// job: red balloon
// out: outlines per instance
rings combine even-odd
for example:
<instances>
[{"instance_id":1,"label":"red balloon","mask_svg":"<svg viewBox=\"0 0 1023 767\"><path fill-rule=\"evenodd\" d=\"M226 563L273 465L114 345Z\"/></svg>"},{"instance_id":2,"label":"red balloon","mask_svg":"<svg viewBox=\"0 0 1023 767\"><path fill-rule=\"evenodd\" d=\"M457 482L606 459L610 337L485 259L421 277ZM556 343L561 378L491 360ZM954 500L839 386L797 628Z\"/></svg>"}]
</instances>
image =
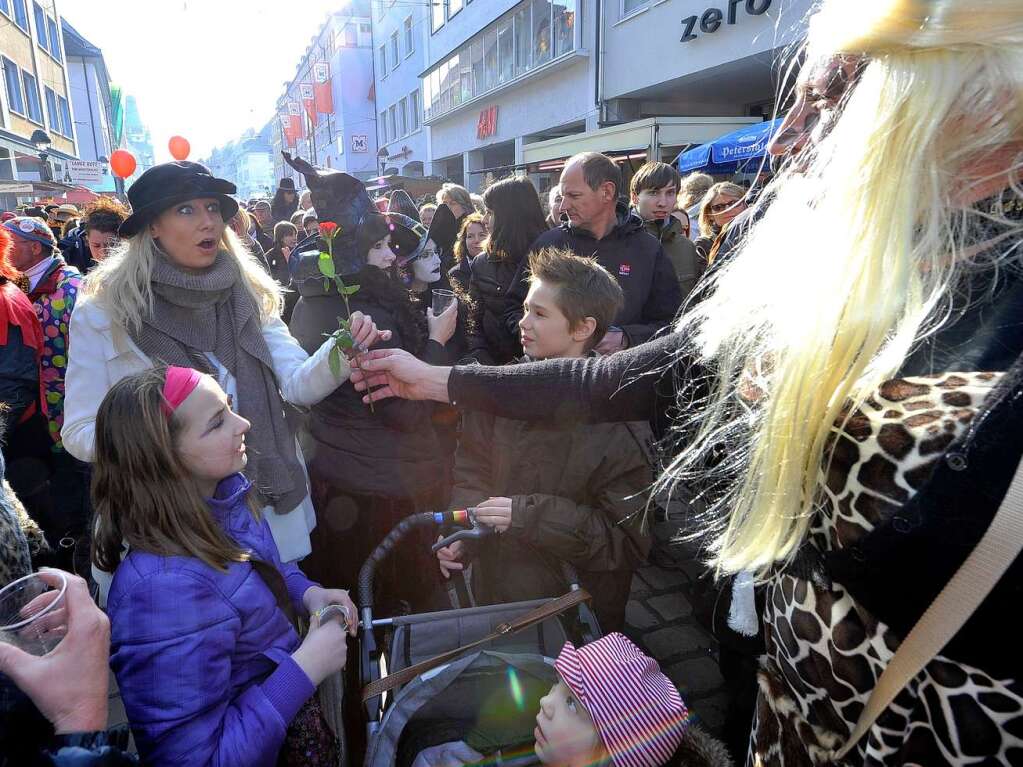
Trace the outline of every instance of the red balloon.
<instances>
[{"instance_id":1,"label":"red balloon","mask_svg":"<svg viewBox=\"0 0 1023 767\"><path fill-rule=\"evenodd\" d=\"M122 149L118 149L111 154L110 163L113 174L120 178L125 179L132 175L137 166L136 158L129 152Z\"/></svg>"},{"instance_id":2,"label":"red balloon","mask_svg":"<svg viewBox=\"0 0 1023 767\"><path fill-rule=\"evenodd\" d=\"M176 160L181 161L186 160L190 152L190 144L186 139L180 136L174 136L170 138L168 146L170 153Z\"/></svg>"}]
</instances>

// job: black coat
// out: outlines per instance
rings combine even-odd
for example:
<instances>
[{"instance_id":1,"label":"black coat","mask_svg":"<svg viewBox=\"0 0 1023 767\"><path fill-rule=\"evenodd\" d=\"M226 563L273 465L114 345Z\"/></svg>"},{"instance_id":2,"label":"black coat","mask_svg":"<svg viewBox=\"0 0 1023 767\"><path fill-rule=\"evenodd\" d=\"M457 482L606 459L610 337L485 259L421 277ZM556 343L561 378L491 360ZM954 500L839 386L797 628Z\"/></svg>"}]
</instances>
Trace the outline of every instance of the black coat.
<instances>
[{"instance_id":1,"label":"black coat","mask_svg":"<svg viewBox=\"0 0 1023 767\"><path fill-rule=\"evenodd\" d=\"M623 329L630 347L645 342L672 322L682 302L682 296L675 270L658 240L646 231L642 220L621 203L617 209L618 223L604 238L597 240L588 232L566 223L541 235L532 246L533 252L546 247L565 248L580 256L593 257L617 279L624 293L625 303L614 324ZM516 324L522 313L521 305L528 291L524 272L517 281L508 299L519 307L506 324L513 320Z\"/></svg>"},{"instance_id":2,"label":"black coat","mask_svg":"<svg viewBox=\"0 0 1023 767\"><path fill-rule=\"evenodd\" d=\"M349 381L312 408L309 426L316 447L309 461L310 469L320 476L328 477L336 488L352 493L397 498L418 496L442 483L444 475L441 454L431 419L434 408L430 403L392 399L376 402L372 411ZM349 298L351 310L369 314L380 329L393 331L391 341L378 344L376 348L403 348L418 354L425 354L425 318L420 327L421 334L411 333L413 308L407 293L385 273L373 267L366 267L362 272L346 280L346 284L360 284L360 290ZM297 266L294 281L300 295L290 325L291 333L307 351L312 353L322 344L324 335L338 329L338 316L344 316L344 306L332 283L326 291L316 265L317 255L303 257Z\"/></svg>"},{"instance_id":3,"label":"black coat","mask_svg":"<svg viewBox=\"0 0 1023 767\"><path fill-rule=\"evenodd\" d=\"M521 316L522 300L512 296L512 286L522 273L521 261L510 259L495 260L485 251L470 260L464 272L468 273L467 293L470 300L470 317L468 337L468 355L482 364L493 365L502 365L523 356L517 324Z\"/></svg>"}]
</instances>

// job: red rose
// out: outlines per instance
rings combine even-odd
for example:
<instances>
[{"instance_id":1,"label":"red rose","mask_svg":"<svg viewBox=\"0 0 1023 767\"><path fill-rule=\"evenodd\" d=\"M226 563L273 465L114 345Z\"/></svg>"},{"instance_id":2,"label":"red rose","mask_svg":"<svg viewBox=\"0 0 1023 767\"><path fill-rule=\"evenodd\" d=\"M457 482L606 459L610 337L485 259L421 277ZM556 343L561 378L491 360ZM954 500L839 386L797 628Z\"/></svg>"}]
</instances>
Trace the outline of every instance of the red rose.
<instances>
[{"instance_id":1,"label":"red rose","mask_svg":"<svg viewBox=\"0 0 1023 767\"><path fill-rule=\"evenodd\" d=\"M322 235L330 238L338 231L339 227L335 222L323 222L318 225L319 230Z\"/></svg>"}]
</instances>

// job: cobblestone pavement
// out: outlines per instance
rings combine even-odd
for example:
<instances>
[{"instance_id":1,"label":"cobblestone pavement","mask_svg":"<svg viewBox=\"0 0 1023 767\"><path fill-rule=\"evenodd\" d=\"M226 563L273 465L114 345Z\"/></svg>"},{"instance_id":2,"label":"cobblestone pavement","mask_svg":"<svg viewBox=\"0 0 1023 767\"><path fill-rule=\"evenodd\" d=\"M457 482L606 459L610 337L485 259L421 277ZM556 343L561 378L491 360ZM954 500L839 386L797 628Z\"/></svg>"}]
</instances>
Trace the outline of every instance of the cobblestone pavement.
<instances>
[{"instance_id":1,"label":"cobblestone pavement","mask_svg":"<svg viewBox=\"0 0 1023 767\"><path fill-rule=\"evenodd\" d=\"M712 734L720 736L726 705L724 685L718 666L716 640L696 620L689 598L703 569L696 563L676 563L672 568L649 564L638 570L634 577L626 613L626 634L660 663L662 669L678 687L688 707Z\"/></svg>"}]
</instances>

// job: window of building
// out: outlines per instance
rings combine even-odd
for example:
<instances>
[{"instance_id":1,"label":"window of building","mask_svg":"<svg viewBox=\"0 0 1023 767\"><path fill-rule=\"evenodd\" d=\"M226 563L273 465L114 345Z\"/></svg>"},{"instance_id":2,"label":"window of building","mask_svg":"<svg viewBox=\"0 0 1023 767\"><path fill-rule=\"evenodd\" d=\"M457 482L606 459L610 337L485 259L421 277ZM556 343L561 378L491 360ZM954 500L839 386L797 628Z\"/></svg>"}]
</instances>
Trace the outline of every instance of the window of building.
<instances>
[{"instance_id":1,"label":"window of building","mask_svg":"<svg viewBox=\"0 0 1023 767\"><path fill-rule=\"evenodd\" d=\"M625 16L645 6L649 3L649 0L621 0L621 8L622 12L621 15Z\"/></svg>"},{"instance_id":2,"label":"window of building","mask_svg":"<svg viewBox=\"0 0 1023 767\"><path fill-rule=\"evenodd\" d=\"M392 69L398 67L400 60L400 50L398 33L396 30L391 36L390 42L391 44L391 51Z\"/></svg>"},{"instance_id":3,"label":"window of building","mask_svg":"<svg viewBox=\"0 0 1023 767\"><path fill-rule=\"evenodd\" d=\"M388 138L386 128L386 111L381 111L379 114L379 130L380 142L382 145L388 143Z\"/></svg>"},{"instance_id":4,"label":"window of building","mask_svg":"<svg viewBox=\"0 0 1023 767\"><path fill-rule=\"evenodd\" d=\"M351 24L346 24L342 31L342 46L346 48L353 48L358 45L357 34L357 30L355 26Z\"/></svg>"},{"instance_id":5,"label":"window of building","mask_svg":"<svg viewBox=\"0 0 1023 767\"><path fill-rule=\"evenodd\" d=\"M449 19L455 15L462 10L463 6L463 0L448 0L448 17Z\"/></svg>"},{"instance_id":6,"label":"window of building","mask_svg":"<svg viewBox=\"0 0 1023 767\"><path fill-rule=\"evenodd\" d=\"M388 71L387 66L387 58L386 45L381 45L379 48L379 54L380 72L381 78L386 77Z\"/></svg>"},{"instance_id":7,"label":"window of building","mask_svg":"<svg viewBox=\"0 0 1023 767\"><path fill-rule=\"evenodd\" d=\"M489 90L495 87L499 84L498 75L498 29L496 27L486 30L484 37L485 88L485 90Z\"/></svg>"},{"instance_id":8,"label":"window of building","mask_svg":"<svg viewBox=\"0 0 1023 767\"><path fill-rule=\"evenodd\" d=\"M0 12L10 17L11 13L9 2L9 0L0 0Z\"/></svg>"},{"instance_id":9,"label":"window of building","mask_svg":"<svg viewBox=\"0 0 1023 767\"><path fill-rule=\"evenodd\" d=\"M532 17L533 41L533 61L535 67L541 65L552 59L551 20L551 6L548 0L533 0Z\"/></svg>"},{"instance_id":10,"label":"window of building","mask_svg":"<svg viewBox=\"0 0 1023 767\"><path fill-rule=\"evenodd\" d=\"M358 43L359 47L372 47L372 28L369 23L361 22L358 26Z\"/></svg>"},{"instance_id":11,"label":"window of building","mask_svg":"<svg viewBox=\"0 0 1023 767\"><path fill-rule=\"evenodd\" d=\"M45 14L41 6L37 3L33 3L33 11L35 26L36 37L39 44L44 50L48 50L47 30Z\"/></svg>"},{"instance_id":12,"label":"window of building","mask_svg":"<svg viewBox=\"0 0 1023 767\"><path fill-rule=\"evenodd\" d=\"M514 76L513 18L509 16L498 24L497 33L497 53L499 60L499 67L497 81L500 84L510 81Z\"/></svg>"},{"instance_id":13,"label":"window of building","mask_svg":"<svg viewBox=\"0 0 1023 767\"><path fill-rule=\"evenodd\" d=\"M406 56L410 56L415 51L415 44L413 30L413 21L412 16L408 16L404 21L404 29L406 52Z\"/></svg>"},{"instance_id":14,"label":"window of building","mask_svg":"<svg viewBox=\"0 0 1023 767\"><path fill-rule=\"evenodd\" d=\"M441 28L444 24L446 19L446 10L447 4L446 0L432 0L432 31L435 32Z\"/></svg>"},{"instance_id":15,"label":"window of building","mask_svg":"<svg viewBox=\"0 0 1023 767\"><path fill-rule=\"evenodd\" d=\"M420 114L419 93L418 89L409 94L409 112L411 132L419 131L420 126Z\"/></svg>"},{"instance_id":16,"label":"window of building","mask_svg":"<svg viewBox=\"0 0 1023 767\"><path fill-rule=\"evenodd\" d=\"M473 90L473 96L481 94L486 90L484 65L483 61L484 57L484 52L483 39L479 38L471 41L471 59Z\"/></svg>"},{"instance_id":17,"label":"window of building","mask_svg":"<svg viewBox=\"0 0 1023 767\"><path fill-rule=\"evenodd\" d=\"M391 140L395 140L398 136L397 132L396 111L396 105L391 105L388 110L388 134Z\"/></svg>"},{"instance_id":18,"label":"window of building","mask_svg":"<svg viewBox=\"0 0 1023 767\"><path fill-rule=\"evenodd\" d=\"M25 108L19 70L14 62L4 57L2 60L9 109L13 112L23 115L25 114Z\"/></svg>"},{"instance_id":19,"label":"window of building","mask_svg":"<svg viewBox=\"0 0 1023 767\"><path fill-rule=\"evenodd\" d=\"M60 113L61 123L62 127L61 131L67 138L73 138L73 127L69 104L66 98L58 95L58 106Z\"/></svg>"},{"instance_id":20,"label":"window of building","mask_svg":"<svg viewBox=\"0 0 1023 767\"><path fill-rule=\"evenodd\" d=\"M58 61L62 61L60 40L55 20L51 17L47 17L47 28L50 46L49 51Z\"/></svg>"},{"instance_id":21,"label":"window of building","mask_svg":"<svg viewBox=\"0 0 1023 767\"><path fill-rule=\"evenodd\" d=\"M459 71L460 97L461 101L469 101L473 96L473 87L471 63L470 48L464 48L460 51L459 58Z\"/></svg>"},{"instance_id":22,"label":"window of building","mask_svg":"<svg viewBox=\"0 0 1023 767\"><path fill-rule=\"evenodd\" d=\"M22 77L26 100L27 108L27 115L29 119L40 124L43 124L43 118L39 92L37 82L34 76L25 70L22 70Z\"/></svg>"},{"instance_id":23,"label":"window of building","mask_svg":"<svg viewBox=\"0 0 1023 767\"><path fill-rule=\"evenodd\" d=\"M60 122L56 96L55 92L50 87L44 87L44 95L46 103L48 123L51 130L59 130Z\"/></svg>"},{"instance_id":24,"label":"window of building","mask_svg":"<svg viewBox=\"0 0 1023 767\"><path fill-rule=\"evenodd\" d=\"M403 97L398 104L398 114L400 133L401 136L407 136L409 132L407 108L407 98Z\"/></svg>"},{"instance_id":25,"label":"window of building","mask_svg":"<svg viewBox=\"0 0 1023 767\"><path fill-rule=\"evenodd\" d=\"M528 71L531 65L531 4L525 3L512 15L515 50L514 73L516 77Z\"/></svg>"},{"instance_id":26,"label":"window of building","mask_svg":"<svg viewBox=\"0 0 1023 767\"><path fill-rule=\"evenodd\" d=\"M13 9L15 22L23 31L28 32L29 28L27 8L25 0L11 0Z\"/></svg>"}]
</instances>

